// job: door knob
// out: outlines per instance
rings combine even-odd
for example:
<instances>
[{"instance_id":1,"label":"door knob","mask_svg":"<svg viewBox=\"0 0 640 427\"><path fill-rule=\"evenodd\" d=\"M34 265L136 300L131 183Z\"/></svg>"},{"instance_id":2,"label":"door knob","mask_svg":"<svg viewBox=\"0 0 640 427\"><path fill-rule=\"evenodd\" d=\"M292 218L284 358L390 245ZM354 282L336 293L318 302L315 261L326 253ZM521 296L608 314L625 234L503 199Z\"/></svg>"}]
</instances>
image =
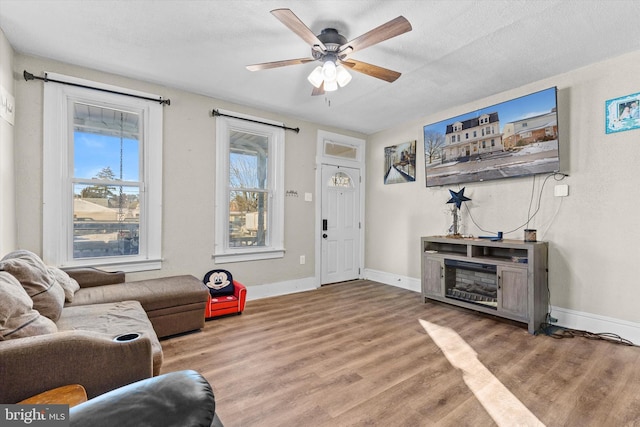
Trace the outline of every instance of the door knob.
<instances>
[{"instance_id":1,"label":"door knob","mask_svg":"<svg viewBox=\"0 0 640 427\"><path fill-rule=\"evenodd\" d=\"M326 239L328 236L326 233L321 236Z\"/></svg>"}]
</instances>

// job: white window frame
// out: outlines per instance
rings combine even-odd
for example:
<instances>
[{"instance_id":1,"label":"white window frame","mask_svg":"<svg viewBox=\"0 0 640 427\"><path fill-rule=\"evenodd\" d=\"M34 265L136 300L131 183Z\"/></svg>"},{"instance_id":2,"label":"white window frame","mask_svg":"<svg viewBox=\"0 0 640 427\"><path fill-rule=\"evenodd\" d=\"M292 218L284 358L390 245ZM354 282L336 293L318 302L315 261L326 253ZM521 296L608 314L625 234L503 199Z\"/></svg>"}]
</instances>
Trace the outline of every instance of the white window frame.
<instances>
[{"instance_id":1,"label":"white window frame","mask_svg":"<svg viewBox=\"0 0 640 427\"><path fill-rule=\"evenodd\" d=\"M215 244L213 258L216 263L238 262L280 258L284 257L285 252L284 243L284 174L285 142L284 129L276 127L284 124L261 118L219 109L219 113L275 125L263 124L232 117L216 116L216 160L215 215L214 224L215 236L214 240ZM269 198L267 219L269 234L268 245L261 247L248 246L244 247L229 247L229 155L230 131L246 132L261 135L268 138L268 190Z\"/></svg>"},{"instance_id":2,"label":"white window frame","mask_svg":"<svg viewBox=\"0 0 640 427\"><path fill-rule=\"evenodd\" d=\"M111 270L119 270L127 272L161 269L162 209L162 157L163 135L163 112L161 103L127 96L51 82L46 82L44 86L43 125L43 258L46 263L63 267L90 266ZM70 106L74 102L86 102L107 107L140 111L143 118L140 178L143 183L140 194L140 235L139 254L133 255L73 259L73 119ZM53 73L46 73L49 78L87 86L159 99L159 96Z\"/></svg>"}]
</instances>

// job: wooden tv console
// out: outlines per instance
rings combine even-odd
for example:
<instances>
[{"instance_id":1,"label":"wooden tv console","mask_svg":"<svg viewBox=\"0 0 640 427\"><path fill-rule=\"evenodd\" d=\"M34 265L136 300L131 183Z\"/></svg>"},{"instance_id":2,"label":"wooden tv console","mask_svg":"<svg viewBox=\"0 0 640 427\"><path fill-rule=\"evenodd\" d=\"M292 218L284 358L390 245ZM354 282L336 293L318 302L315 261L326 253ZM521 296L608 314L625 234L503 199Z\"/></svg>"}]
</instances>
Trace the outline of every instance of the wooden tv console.
<instances>
[{"instance_id":1,"label":"wooden tv console","mask_svg":"<svg viewBox=\"0 0 640 427\"><path fill-rule=\"evenodd\" d=\"M528 324L528 332L533 334L546 319L548 308L548 275L547 262L548 246L546 242L526 242L518 240L506 240L495 241L477 238L458 238L442 236L421 237L421 278L423 303L431 299Z\"/></svg>"}]
</instances>

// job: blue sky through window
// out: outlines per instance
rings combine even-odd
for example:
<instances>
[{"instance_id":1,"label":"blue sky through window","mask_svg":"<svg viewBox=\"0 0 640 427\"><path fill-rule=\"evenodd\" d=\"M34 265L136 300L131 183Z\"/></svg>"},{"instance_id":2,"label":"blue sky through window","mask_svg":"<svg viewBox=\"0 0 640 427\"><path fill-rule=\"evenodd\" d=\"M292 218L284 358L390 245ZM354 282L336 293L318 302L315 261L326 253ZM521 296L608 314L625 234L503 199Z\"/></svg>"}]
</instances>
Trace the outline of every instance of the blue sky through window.
<instances>
[{"instance_id":1,"label":"blue sky through window","mask_svg":"<svg viewBox=\"0 0 640 427\"><path fill-rule=\"evenodd\" d=\"M77 131L74 134L74 177L79 178L85 178L90 179L96 177L103 168L110 167L116 179L120 178L120 164L121 158L120 147L121 141L120 137ZM139 162L140 158L139 147L139 141L132 139L122 138L122 180L127 181L139 181Z\"/></svg>"}]
</instances>

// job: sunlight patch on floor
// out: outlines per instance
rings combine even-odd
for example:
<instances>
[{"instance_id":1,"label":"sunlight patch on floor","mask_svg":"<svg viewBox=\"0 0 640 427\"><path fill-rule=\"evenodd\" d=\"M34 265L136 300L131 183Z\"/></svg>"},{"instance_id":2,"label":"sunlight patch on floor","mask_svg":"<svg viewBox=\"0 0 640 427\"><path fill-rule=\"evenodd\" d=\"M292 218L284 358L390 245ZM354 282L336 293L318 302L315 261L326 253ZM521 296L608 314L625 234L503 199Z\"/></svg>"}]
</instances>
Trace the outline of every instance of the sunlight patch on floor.
<instances>
[{"instance_id":1,"label":"sunlight patch on floor","mask_svg":"<svg viewBox=\"0 0 640 427\"><path fill-rule=\"evenodd\" d=\"M464 381L488 413L499 426L543 426L545 425L505 387L477 358L477 353L455 332L449 328L436 325L419 318L419 322L454 367L462 371Z\"/></svg>"}]
</instances>

